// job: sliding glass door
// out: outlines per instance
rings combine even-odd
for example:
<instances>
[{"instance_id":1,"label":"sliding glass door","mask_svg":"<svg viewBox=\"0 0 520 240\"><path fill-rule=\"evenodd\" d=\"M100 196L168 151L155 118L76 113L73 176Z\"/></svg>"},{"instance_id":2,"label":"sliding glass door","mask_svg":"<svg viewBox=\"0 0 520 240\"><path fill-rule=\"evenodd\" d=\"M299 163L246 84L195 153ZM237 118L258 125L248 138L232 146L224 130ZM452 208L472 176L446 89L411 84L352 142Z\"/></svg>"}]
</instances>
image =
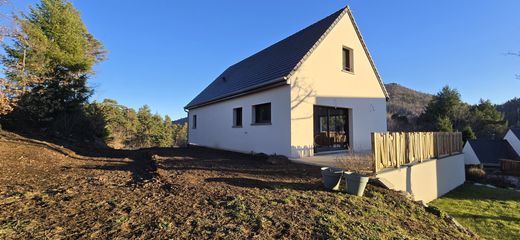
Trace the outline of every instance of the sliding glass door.
<instances>
[{"instance_id":1,"label":"sliding glass door","mask_svg":"<svg viewBox=\"0 0 520 240\"><path fill-rule=\"evenodd\" d=\"M315 152L335 151L340 150L344 150L349 148L348 109L343 108L339 108L318 106L314 106L314 147Z\"/></svg>"}]
</instances>

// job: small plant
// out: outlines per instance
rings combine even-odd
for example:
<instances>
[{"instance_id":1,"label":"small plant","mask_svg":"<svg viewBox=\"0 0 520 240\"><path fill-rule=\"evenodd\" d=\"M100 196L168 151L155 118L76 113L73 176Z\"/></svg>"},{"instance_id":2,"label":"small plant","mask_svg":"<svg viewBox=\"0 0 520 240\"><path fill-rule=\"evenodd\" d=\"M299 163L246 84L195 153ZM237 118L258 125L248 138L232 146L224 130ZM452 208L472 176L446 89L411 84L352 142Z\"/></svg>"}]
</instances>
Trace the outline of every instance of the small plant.
<instances>
[{"instance_id":1,"label":"small plant","mask_svg":"<svg viewBox=\"0 0 520 240\"><path fill-rule=\"evenodd\" d=\"M486 172L482 169L479 167L468 167L466 171L466 179L472 181L481 181L485 179L486 177Z\"/></svg>"}]
</instances>

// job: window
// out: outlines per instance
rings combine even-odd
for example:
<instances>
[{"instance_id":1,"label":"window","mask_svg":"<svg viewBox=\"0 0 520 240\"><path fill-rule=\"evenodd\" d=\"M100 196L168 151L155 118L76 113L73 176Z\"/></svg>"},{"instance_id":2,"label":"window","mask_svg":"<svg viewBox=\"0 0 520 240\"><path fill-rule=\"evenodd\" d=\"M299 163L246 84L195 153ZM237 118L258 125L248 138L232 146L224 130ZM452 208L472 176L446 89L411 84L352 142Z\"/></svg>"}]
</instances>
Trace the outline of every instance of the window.
<instances>
[{"instance_id":1,"label":"window","mask_svg":"<svg viewBox=\"0 0 520 240\"><path fill-rule=\"evenodd\" d=\"M192 125L192 129L196 129L197 127L197 115L193 115Z\"/></svg>"},{"instance_id":2,"label":"window","mask_svg":"<svg viewBox=\"0 0 520 240\"><path fill-rule=\"evenodd\" d=\"M233 111L233 127L242 127L242 108L234 108Z\"/></svg>"},{"instance_id":3,"label":"window","mask_svg":"<svg viewBox=\"0 0 520 240\"><path fill-rule=\"evenodd\" d=\"M254 120L253 124L270 124L271 122L271 103L264 103L266 104L254 105L253 108L253 120Z\"/></svg>"},{"instance_id":4,"label":"window","mask_svg":"<svg viewBox=\"0 0 520 240\"><path fill-rule=\"evenodd\" d=\"M343 69L344 71L353 72L353 50L349 48L345 47L343 47Z\"/></svg>"}]
</instances>

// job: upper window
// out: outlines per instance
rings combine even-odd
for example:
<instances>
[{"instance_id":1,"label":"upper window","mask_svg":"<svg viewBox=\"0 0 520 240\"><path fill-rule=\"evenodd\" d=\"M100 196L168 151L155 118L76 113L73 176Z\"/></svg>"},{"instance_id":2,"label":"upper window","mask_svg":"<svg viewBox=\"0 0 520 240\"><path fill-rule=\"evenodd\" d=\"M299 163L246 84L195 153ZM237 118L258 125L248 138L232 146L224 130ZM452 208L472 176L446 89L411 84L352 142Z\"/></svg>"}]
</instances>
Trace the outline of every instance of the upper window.
<instances>
[{"instance_id":1,"label":"upper window","mask_svg":"<svg viewBox=\"0 0 520 240\"><path fill-rule=\"evenodd\" d=\"M192 129L196 129L197 127L197 115L193 115L192 125Z\"/></svg>"},{"instance_id":2,"label":"upper window","mask_svg":"<svg viewBox=\"0 0 520 240\"><path fill-rule=\"evenodd\" d=\"M353 50L349 48L345 47L343 47L343 69L344 71L353 72Z\"/></svg>"},{"instance_id":3,"label":"upper window","mask_svg":"<svg viewBox=\"0 0 520 240\"><path fill-rule=\"evenodd\" d=\"M271 103L266 103L264 104L254 105L253 108L253 120L254 120L253 124L270 124L271 122Z\"/></svg>"},{"instance_id":4,"label":"upper window","mask_svg":"<svg viewBox=\"0 0 520 240\"><path fill-rule=\"evenodd\" d=\"M233 127L242 127L242 108L234 108L233 111Z\"/></svg>"}]
</instances>

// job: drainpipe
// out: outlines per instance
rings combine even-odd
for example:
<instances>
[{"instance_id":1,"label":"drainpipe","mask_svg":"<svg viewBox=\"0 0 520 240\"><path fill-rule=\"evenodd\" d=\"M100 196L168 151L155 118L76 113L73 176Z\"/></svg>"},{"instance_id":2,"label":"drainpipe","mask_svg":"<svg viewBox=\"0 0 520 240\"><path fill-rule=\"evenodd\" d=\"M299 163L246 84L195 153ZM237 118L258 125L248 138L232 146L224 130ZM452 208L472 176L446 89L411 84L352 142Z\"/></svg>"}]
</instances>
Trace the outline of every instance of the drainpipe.
<instances>
[{"instance_id":1,"label":"drainpipe","mask_svg":"<svg viewBox=\"0 0 520 240\"><path fill-rule=\"evenodd\" d=\"M190 121L189 116L189 110L185 109L183 110L186 112L187 116L187 134L186 139L187 137L187 143L186 147L189 148L190 144L189 143L189 136L190 126L189 121L190 123L189 119Z\"/></svg>"}]
</instances>

